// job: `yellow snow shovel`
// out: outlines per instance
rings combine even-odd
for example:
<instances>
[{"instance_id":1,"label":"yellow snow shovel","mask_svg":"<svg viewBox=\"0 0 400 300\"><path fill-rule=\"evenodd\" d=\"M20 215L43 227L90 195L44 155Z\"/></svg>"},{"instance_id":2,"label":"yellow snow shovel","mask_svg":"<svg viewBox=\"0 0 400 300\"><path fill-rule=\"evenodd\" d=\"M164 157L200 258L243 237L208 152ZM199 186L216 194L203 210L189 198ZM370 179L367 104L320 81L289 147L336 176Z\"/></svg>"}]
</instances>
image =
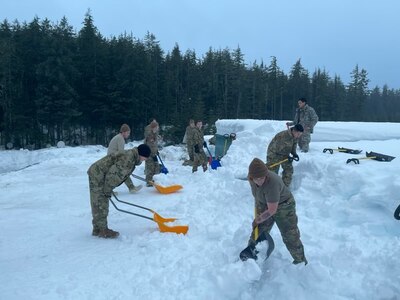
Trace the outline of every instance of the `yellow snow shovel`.
<instances>
[{"instance_id":1,"label":"yellow snow shovel","mask_svg":"<svg viewBox=\"0 0 400 300\"><path fill-rule=\"evenodd\" d=\"M154 181L148 181L144 178L136 175L134 174L130 174L135 178L144 181L144 182L152 184L157 190L159 192L162 194L167 194L175 192L183 188L183 186L179 185L173 185L165 187L155 183Z\"/></svg>"},{"instance_id":2,"label":"yellow snow shovel","mask_svg":"<svg viewBox=\"0 0 400 300\"><path fill-rule=\"evenodd\" d=\"M111 198L109 199L113 206L119 211L129 214L148 219L153 221L157 223L159 227L160 232L171 232L179 234L186 234L189 228L188 225L184 225L170 226L163 224L169 222L173 222L178 219L174 218L165 218L161 216L151 209L131 203L123 201L117 198L117 197L114 192L112 194L117 201L125 204L143 209L149 211L153 213L153 218L139 214L133 213L125 210L119 209Z\"/></svg>"}]
</instances>

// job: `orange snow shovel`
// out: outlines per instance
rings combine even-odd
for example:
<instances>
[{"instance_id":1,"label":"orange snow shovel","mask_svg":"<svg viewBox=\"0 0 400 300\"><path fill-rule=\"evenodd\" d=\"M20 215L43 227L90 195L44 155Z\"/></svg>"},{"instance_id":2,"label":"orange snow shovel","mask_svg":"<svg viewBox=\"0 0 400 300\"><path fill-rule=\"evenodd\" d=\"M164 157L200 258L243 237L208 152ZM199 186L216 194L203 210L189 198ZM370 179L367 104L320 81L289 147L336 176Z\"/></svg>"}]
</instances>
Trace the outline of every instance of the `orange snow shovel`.
<instances>
[{"instance_id":1,"label":"orange snow shovel","mask_svg":"<svg viewBox=\"0 0 400 300\"><path fill-rule=\"evenodd\" d=\"M155 183L154 181L148 181L144 178L136 175L134 174L130 174L135 178L151 184L157 189L157 191L161 193L162 194L167 194L175 192L183 188L181 185L173 185L165 187Z\"/></svg>"},{"instance_id":2,"label":"orange snow shovel","mask_svg":"<svg viewBox=\"0 0 400 300\"><path fill-rule=\"evenodd\" d=\"M173 222L178 219L174 218L165 218L161 216L151 209L131 203L123 201L117 198L117 197L114 192L112 194L117 201L125 204L143 209L149 211L153 213L153 218L148 217L143 215L134 213L124 210L118 208L111 198L109 199L113 206L119 211L129 214L148 219L153 221L157 223L159 227L160 232L171 232L179 234L186 234L189 228L187 225L169 226L164 224L164 223Z\"/></svg>"}]
</instances>

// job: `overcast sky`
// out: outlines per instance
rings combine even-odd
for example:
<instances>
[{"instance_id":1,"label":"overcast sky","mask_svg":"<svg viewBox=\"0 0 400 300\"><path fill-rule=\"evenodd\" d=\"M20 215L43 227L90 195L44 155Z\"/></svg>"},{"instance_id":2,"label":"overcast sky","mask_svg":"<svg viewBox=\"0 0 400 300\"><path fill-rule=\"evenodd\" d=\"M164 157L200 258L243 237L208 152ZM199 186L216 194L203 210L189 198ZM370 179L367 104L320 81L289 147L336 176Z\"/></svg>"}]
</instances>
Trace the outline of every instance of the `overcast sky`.
<instances>
[{"instance_id":1,"label":"overcast sky","mask_svg":"<svg viewBox=\"0 0 400 300\"><path fill-rule=\"evenodd\" d=\"M278 0L111 0L0 0L0 19L24 21L31 22L35 15L42 19L46 18L55 23L65 15L69 22L78 32L81 28L84 16L89 8L94 19L94 24L105 37L116 36L125 32L132 33L134 37L142 39L148 31L154 34L165 52L171 51L176 42L183 53L188 49L195 50L199 58L211 47L215 50L227 48L233 50L240 47L247 63L252 64L255 60L259 63L263 61L269 64L272 56L277 56L278 64L286 74L299 58L311 75L316 68L326 69L331 77L338 74L346 85L350 80L350 74L356 65L367 70L371 87L387 84L391 88L400 88L400 0Z\"/></svg>"}]
</instances>

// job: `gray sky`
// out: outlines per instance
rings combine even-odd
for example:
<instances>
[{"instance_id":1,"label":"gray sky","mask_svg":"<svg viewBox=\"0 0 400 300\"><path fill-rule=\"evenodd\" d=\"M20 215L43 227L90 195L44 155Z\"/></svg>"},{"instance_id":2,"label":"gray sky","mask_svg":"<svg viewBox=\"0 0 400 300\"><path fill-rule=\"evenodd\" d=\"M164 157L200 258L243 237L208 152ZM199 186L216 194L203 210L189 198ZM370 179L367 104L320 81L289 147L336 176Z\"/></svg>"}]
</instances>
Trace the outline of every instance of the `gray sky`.
<instances>
[{"instance_id":1,"label":"gray sky","mask_svg":"<svg viewBox=\"0 0 400 300\"><path fill-rule=\"evenodd\" d=\"M302 65L312 74L317 67L327 70L330 76L339 75L346 85L350 80L350 74L356 65L367 70L371 88L377 85L381 87L386 83L391 88L400 88L400 0L222 0L55 0L0 0L0 20L32 21L35 15L42 19L46 18L55 23L65 15L69 22L77 31L81 29L85 13L90 8L96 26L105 37L131 32L136 38L142 39L148 31L155 35L163 50L170 52L177 42L183 53L188 49L195 50L199 58L211 47L215 50L227 48L234 50L239 46L244 54L246 63L250 64L255 61L269 64L272 56L276 56L280 67L287 73L297 60L301 59Z\"/></svg>"}]
</instances>

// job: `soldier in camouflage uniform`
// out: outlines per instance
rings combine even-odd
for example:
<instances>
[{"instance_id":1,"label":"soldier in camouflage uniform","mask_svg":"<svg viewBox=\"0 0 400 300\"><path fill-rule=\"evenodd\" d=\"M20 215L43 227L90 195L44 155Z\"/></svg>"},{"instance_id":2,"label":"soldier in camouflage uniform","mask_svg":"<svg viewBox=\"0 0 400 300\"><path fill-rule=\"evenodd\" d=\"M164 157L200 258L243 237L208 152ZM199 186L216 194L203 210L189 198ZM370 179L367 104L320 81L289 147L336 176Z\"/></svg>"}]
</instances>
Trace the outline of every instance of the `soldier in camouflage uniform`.
<instances>
[{"instance_id":1,"label":"soldier in camouflage uniform","mask_svg":"<svg viewBox=\"0 0 400 300\"><path fill-rule=\"evenodd\" d=\"M202 130L202 121L198 120L195 125L195 127L193 130L193 141L194 161L192 171L193 173L197 171L198 167L198 166L202 165L204 173L207 169L207 157L204 151L203 147L207 146L204 140L204 134Z\"/></svg>"},{"instance_id":2,"label":"soldier in camouflage uniform","mask_svg":"<svg viewBox=\"0 0 400 300\"><path fill-rule=\"evenodd\" d=\"M309 152L309 144L311 140L311 135L313 132L314 127L319 120L317 115L314 109L307 104L307 100L304 98L300 98L298 101L299 108L296 111L295 117L293 122L287 122L286 124L288 127L293 125L300 124L304 127L304 131L298 142L301 152Z\"/></svg>"},{"instance_id":3,"label":"soldier in camouflage uniform","mask_svg":"<svg viewBox=\"0 0 400 300\"><path fill-rule=\"evenodd\" d=\"M268 170L267 166L259 158L254 158L249 167L248 178L253 196L255 200L256 216L252 225L253 231L250 237L248 245L254 249L256 244L254 234L254 228L259 227L259 236L264 232L269 233L275 222L280 231L283 241L291 255L293 259L293 264L308 263L304 253L304 248L300 238L300 232L297 225L298 221L296 213L296 205L295 200L292 194L277 174Z\"/></svg>"},{"instance_id":4,"label":"soldier in camouflage uniform","mask_svg":"<svg viewBox=\"0 0 400 300\"><path fill-rule=\"evenodd\" d=\"M142 144L135 148L115 153L108 155L92 164L87 172L89 176L90 198L91 207L93 219L92 220L93 228L92 235L104 238L116 238L119 234L119 233L108 228L107 219L109 207L109 199L111 196L112 190L124 182L130 175L138 164L139 166L142 161L147 159L150 155L150 148L146 145Z\"/></svg>"},{"instance_id":5,"label":"soldier in camouflage uniform","mask_svg":"<svg viewBox=\"0 0 400 300\"><path fill-rule=\"evenodd\" d=\"M189 122L189 124L187 127L185 132L184 143L186 143L187 147L187 151L189 156L189 162L185 162L184 165L188 165L193 164L194 158L194 151L193 147L194 147L193 135L195 127L195 123L193 119L192 118Z\"/></svg>"},{"instance_id":6,"label":"soldier in camouflage uniform","mask_svg":"<svg viewBox=\"0 0 400 300\"><path fill-rule=\"evenodd\" d=\"M158 141L159 125L154 118L150 123L150 124L145 127L144 134L144 143L149 146L151 150L151 154L149 158L145 163L145 170L147 185L147 187L152 187L151 181L153 181L153 176L160 173L160 165L157 158L158 150Z\"/></svg>"},{"instance_id":7,"label":"soldier in camouflage uniform","mask_svg":"<svg viewBox=\"0 0 400 300\"><path fill-rule=\"evenodd\" d=\"M291 128L278 133L271 141L268 147L267 152L267 163L269 170L274 172L278 174L281 165L283 170L282 175L282 180L288 188L292 180L293 170L292 161L288 160L282 163L272 167L275 164L289 157L289 154L292 154L293 158L299 158L296 151L298 138L302 135L303 127L299 124L297 124Z\"/></svg>"},{"instance_id":8,"label":"soldier in camouflage uniform","mask_svg":"<svg viewBox=\"0 0 400 300\"><path fill-rule=\"evenodd\" d=\"M113 153L122 152L124 151L125 141L129 136L130 134L130 128L127 124L123 124L120 129L120 133L114 136L111 140L109 144L107 153L108 155ZM128 188L130 193L134 193L140 190L142 186L140 185L139 184L136 188L134 185L130 177L127 177L126 181L124 182L125 184Z\"/></svg>"}]
</instances>

